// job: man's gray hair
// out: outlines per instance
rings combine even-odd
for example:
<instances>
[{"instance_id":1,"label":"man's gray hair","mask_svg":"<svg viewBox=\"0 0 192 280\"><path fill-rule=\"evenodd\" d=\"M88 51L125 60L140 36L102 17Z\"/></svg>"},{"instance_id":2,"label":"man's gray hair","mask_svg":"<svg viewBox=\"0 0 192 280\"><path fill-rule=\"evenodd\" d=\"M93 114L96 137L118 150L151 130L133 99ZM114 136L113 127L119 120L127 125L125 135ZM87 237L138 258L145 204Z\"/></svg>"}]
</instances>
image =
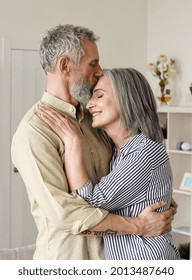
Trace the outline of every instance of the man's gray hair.
<instances>
[{"instance_id":1,"label":"man's gray hair","mask_svg":"<svg viewBox=\"0 0 192 280\"><path fill-rule=\"evenodd\" d=\"M85 54L82 45L84 40L87 39L91 41L97 41L99 38L95 35L93 31L87 28L80 26L76 26L68 24L64 25L59 25L47 31L40 43L40 62L45 72L53 72L58 61L61 56L67 56L72 59L76 63L78 63L83 55Z\"/></svg>"},{"instance_id":2,"label":"man's gray hair","mask_svg":"<svg viewBox=\"0 0 192 280\"><path fill-rule=\"evenodd\" d=\"M138 71L134 69L130 68L116 68L112 69L104 69L103 74L108 77L111 83L117 102L119 106L120 114L127 127L130 131L130 134L133 136L140 133L143 133L151 139L159 142L163 142L163 137L158 118L155 98L152 90L148 82L144 76Z\"/></svg>"}]
</instances>

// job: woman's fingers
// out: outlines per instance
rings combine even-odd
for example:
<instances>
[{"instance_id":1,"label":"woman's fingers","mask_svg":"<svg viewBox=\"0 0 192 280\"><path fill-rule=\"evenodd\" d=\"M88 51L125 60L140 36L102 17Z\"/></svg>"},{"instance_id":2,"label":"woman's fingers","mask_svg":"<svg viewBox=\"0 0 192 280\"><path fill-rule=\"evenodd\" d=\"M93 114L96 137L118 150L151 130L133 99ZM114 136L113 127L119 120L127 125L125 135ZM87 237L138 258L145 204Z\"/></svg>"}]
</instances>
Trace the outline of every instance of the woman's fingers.
<instances>
[{"instance_id":1,"label":"woman's fingers","mask_svg":"<svg viewBox=\"0 0 192 280\"><path fill-rule=\"evenodd\" d=\"M46 107L40 105L38 108L39 112L44 113L47 115L45 116L49 116L51 117L57 121L59 120L63 121L64 118L65 120L65 116L62 115L58 112L50 108Z\"/></svg>"},{"instance_id":2,"label":"woman's fingers","mask_svg":"<svg viewBox=\"0 0 192 280\"><path fill-rule=\"evenodd\" d=\"M55 133L66 143L67 139L72 139L77 135L77 131L75 127L71 121L70 120L70 119L64 116L52 109L47 107L39 106L38 109L39 117L46 122Z\"/></svg>"},{"instance_id":3,"label":"woman's fingers","mask_svg":"<svg viewBox=\"0 0 192 280\"><path fill-rule=\"evenodd\" d=\"M66 124L67 120L67 118L63 116L59 113L50 108L46 108L41 106L39 106L38 111L39 111L40 117L42 117L47 123L52 125L61 127L61 128Z\"/></svg>"}]
</instances>

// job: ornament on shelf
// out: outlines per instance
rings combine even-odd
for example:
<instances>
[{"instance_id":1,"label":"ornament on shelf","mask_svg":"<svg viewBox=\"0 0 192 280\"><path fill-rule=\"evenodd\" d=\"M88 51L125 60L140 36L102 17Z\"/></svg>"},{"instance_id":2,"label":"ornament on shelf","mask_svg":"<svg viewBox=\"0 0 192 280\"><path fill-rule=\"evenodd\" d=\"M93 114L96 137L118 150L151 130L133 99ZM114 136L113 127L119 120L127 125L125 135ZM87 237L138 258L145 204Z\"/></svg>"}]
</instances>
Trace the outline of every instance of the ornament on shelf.
<instances>
[{"instance_id":1,"label":"ornament on shelf","mask_svg":"<svg viewBox=\"0 0 192 280\"><path fill-rule=\"evenodd\" d=\"M188 151L192 150L192 144L188 142L178 142L177 145L177 149L179 150Z\"/></svg>"},{"instance_id":2,"label":"ornament on shelf","mask_svg":"<svg viewBox=\"0 0 192 280\"><path fill-rule=\"evenodd\" d=\"M174 76L175 76L177 72L176 69L176 63L175 59L172 58L168 59L168 57L166 55L162 54L156 59L158 60L154 63L152 63L148 64L148 68L151 72L153 76L159 79L159 82L160 96L157 96L157 98L160 102L160 104L169 104L169 103L171 99L171 95L172 93L170 88L169 87L169 79Z\"/></svg>"}]
</instances>

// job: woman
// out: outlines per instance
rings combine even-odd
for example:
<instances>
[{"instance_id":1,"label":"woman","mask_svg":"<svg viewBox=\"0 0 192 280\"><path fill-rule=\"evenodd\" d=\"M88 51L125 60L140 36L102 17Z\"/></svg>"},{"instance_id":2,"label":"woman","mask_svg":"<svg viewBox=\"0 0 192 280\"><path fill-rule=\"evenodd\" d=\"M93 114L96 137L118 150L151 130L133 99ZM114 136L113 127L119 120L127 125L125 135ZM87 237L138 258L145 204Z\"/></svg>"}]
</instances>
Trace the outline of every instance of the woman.
<instances>
[{"instance_id":1,"label":"woman","mask_svg":"<svg viewBox=\"0 0 192 280\"><path fill-rule=\"evenodd\" d=\"M42 108L40 111L42 117L61 138L65 145L65 167L67 176L71 191L75 191L88 202L96 207L101 207L115 214L136 217L147 206L157 201L166 200L166 207L159 211L164 211L170 207L170 203L172 192L172 173L168 156L162 142L163 138L156 111L156 105L153 93L147 81L143 75L136 70L128 68L129 69L120 69L104 70L102 76L93 91L92 96L86 107L90 111L93 121L91 126L104 130L114 143L114 147L113 156L111 160L110 173L99 181L94 187L84 167L82 156L82 148L78 133L73 125L67 118L62 116L50 109ZM179 259L179 254L172 241L171 233L170 232L157 237L143 237L135 235L113 236L104 236L105 259L132 260L150 260Z\"/></svg>"}]
</instances>

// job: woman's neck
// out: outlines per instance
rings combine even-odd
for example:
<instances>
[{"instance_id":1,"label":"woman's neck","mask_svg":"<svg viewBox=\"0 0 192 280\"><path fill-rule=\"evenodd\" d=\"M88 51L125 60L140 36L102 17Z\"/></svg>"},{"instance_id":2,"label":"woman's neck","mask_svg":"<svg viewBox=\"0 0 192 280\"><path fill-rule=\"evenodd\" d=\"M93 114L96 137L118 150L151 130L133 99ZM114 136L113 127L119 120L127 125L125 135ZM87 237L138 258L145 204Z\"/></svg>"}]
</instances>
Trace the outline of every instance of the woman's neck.
<instances>
[{"instance_id":1,"label":"woman's neck","mask_svg":"<svg viewBox=\"0 0 192 280\"><path fill-rule=\"evenodd\" d=\"M117 151L117 155L118 157L120 153L120 149L123 144L132 139L132 137L130 131L125 127L119 127L121 128L111 129L107 129L105 130L106 132L112 140L114 143L116 147Z\"/></svg>"}]
</instances>

